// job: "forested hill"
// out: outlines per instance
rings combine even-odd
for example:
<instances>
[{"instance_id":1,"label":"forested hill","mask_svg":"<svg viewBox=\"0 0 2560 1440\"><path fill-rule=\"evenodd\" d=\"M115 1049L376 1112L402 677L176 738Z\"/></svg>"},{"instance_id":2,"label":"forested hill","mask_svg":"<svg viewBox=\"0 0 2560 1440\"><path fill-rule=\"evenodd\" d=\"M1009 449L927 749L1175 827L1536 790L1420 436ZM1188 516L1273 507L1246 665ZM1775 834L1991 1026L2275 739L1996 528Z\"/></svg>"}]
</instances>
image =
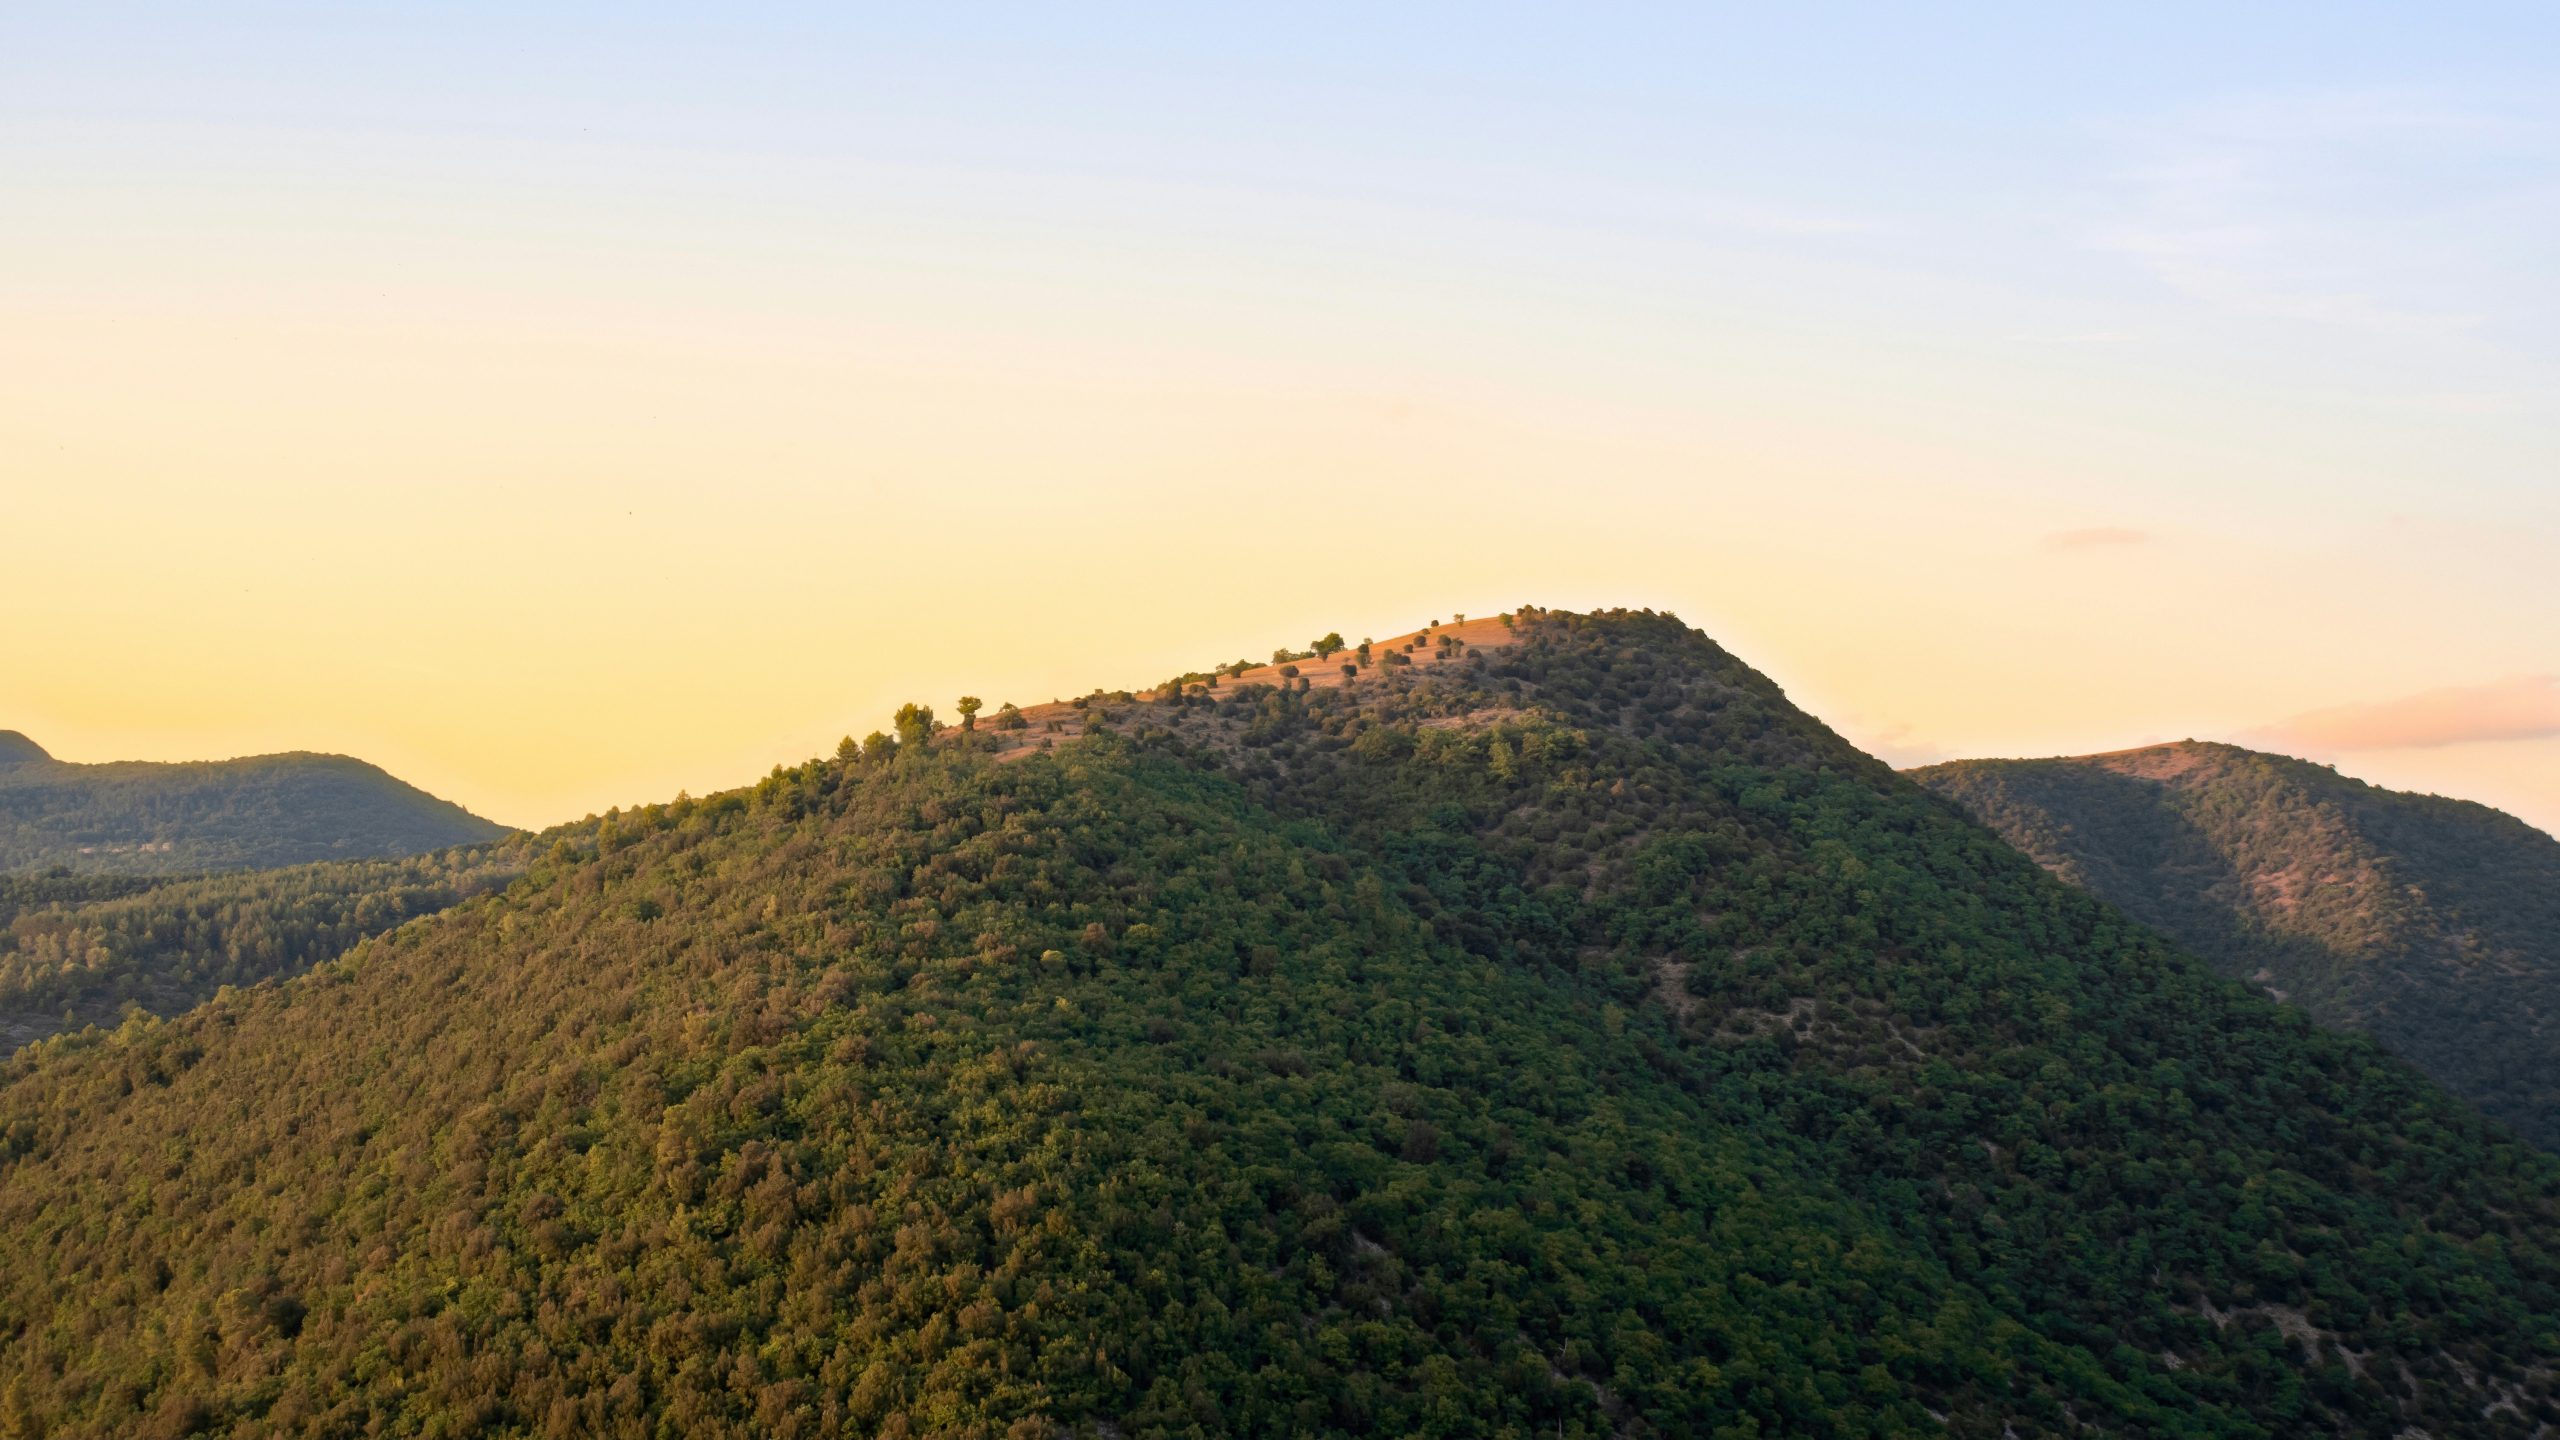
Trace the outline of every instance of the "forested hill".
<instances>
[{"instance_id":1,"label":"forested hill","mask_svg":"<svg viewBox=\"0 0 2560 1440\"><path fill-rule=\"evenodd\" d=\"M0 731L0 873L66 868L76 873L174 874L404 855L493 839L508 832L503 828L406 784L372 765L345 756L293 753L214 762L73 764L55 761L26 735Z\"/></svg>"},{"instance_id":2,"label":"forested hill","mask_svg":"<svg viewBox=\"0 0 2560 1440\"><path fill-rule=\"evenodd\" d=\"M49 1435L1183 1436L2533 1435L2560 1417L2560 1169L2375 1047L2228 982L1803 717L1772 685L1666 615L1525 613L1473 643L1396 644L1270 685L1233 673L937 732L929 715L734 793L622 813L550 847L512 887L397 928L294 981L26 1048L0 1080L0 1426Z\"/></svg>"},{"instance_id":3,"label":"forested hill","mask_svg":"<svg viewBox=\"0 0 2560 1440\"><path fill-rule=\"evenodd\" d=\"M2369 1032L2436 1079L2543 1146L2560 1150L2560 841L2517 819L2476 803L2385 790L2309 762L2224 745L2190 742L2076 759L1956 762L1913 772L2054 871L2165 931L2230 974L2263 986L2326 1023Z\"/></svg>"},{"instance_id":4,"label":"forested hill","mask_svg":"<svg viewBox=\"0 0 2560 1440\"><path fill-rule=\"evenodd\" d=\"M222 986L246 986L289 976L407 921L504 885L523 869L534 840L521 834L499 842L384 860L345 861L188 877L109 875L0 875L0 1055L28 1040L85 1024L115 1025L129 1006L171 1015L213 996Z\"/></svg>"}]
</instances>

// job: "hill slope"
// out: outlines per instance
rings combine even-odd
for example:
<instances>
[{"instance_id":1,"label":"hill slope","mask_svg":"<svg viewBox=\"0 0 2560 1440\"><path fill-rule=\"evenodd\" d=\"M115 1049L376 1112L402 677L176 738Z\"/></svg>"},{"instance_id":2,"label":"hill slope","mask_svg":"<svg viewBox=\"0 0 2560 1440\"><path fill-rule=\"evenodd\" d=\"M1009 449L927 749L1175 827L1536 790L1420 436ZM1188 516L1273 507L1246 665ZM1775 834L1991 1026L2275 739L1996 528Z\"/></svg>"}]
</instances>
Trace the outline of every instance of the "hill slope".
<instances>
[{"instance_id":1,"label":"hill slope","mask_svg":"<svg viewBox=\"0 0 2560 1440\"><path fill-rule=\"evenodd\" d=\"M2232 975L2263 985L2328 1024L2369 1032L2438 1080L2546 1148L2560 1149L2560 841L2499 811L2468 802L2388 791L2307 762L2224 745L2190 742L2078 759L1956 762L1915 771L1911 777L1949 797L2058 874L2160 928Z\"/></svg>"},{"instance_id":2,"label":"hill slope","mask_svg":"<svg viewBox=\"0 0 2560 1440\"><path fill-rule=\"evenodd\" d=\"M385 860L343 861L192 877L0 875L0 1055L27 1041L84 1024L115 1024L128 1005L166 1015L200 1004L224 986L244 986L290 976L415 917L441 910L471 895L501 887L524 869L531 840L519 835L502 842Z\"/></svg>"},{"instance_id":3,"label":"hill slope","mask_svg":"<svg viewBox=\"0 0 2560 1440\"><path fill-rule=\"evenodd\" d=\"M296 753L211 762L76 764L58 762L18 731L0 732L0 874L63 867L79 873L173 874L403 855L498 838L506 829L414 788L370 764L344 756Z\"/></svg>"},{"instance_id":4,"label":"hill slope","mask_svg":"<svg viewBox=\"0 0 2560 1440\"><path fill-rule=\"evenodd\" d=\"M1175 702L1089 697L1080 725L885 740L721 796L625 813L552 850L509 890L406 925L293 982L26 1049L0 1080L0 1425L51 1434L1170 1435L2299 1435L2524 1435L2560 1416L2560 1163L2509 1141L2363 1038L2321 1030L2171 950L1797 713L1769 683L1666 616L1523 616L1518 638L1312 690L1245 684Z\"/></svg>"}]
</instances>

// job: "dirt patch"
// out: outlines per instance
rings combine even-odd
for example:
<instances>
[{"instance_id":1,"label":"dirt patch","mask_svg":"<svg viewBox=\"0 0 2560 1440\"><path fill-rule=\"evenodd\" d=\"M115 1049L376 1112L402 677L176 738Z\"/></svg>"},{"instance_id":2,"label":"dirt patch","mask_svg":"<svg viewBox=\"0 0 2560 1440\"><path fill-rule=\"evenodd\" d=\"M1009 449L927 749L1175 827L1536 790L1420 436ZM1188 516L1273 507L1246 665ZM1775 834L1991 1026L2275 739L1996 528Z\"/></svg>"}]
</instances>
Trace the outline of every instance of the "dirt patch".
<instances>
[{"instance_id":1,"label":"dirt patch","mask_svg":"<svg viewBox=\"0 0 2560 1440\"><path fill-rule=\"evenodd\" d=\"M2225 1329L2236 1320L2252 1317L2262 1317L2270 1321L2281 1335L2302 1345L2311 1363L2320 1364L2324 1346L2334 1351L2351 1373L2360 1377L2364 1372L2366 1355L2341 1345L2334 1334L2321 1329L2301 1310L2288 1306L2263 1303L2226 1310L2218 1309L2211 1300L2200 1298L2196 1309L2219 1329Z\"/></svg>"},{"instance_id":2,"label":"dirt patch","mask_svg":"<svg viewBox=\"0 0 2560 1440\"><path fill-rule=\"evenodd\" d=\"M1698 1007L1700 1001L1687 990L1687 979L1693 968L1693 964L1665 959L1655 961L1653 969L1655 983L1653 991L1655 998L1683 1022L1689 1019Z\"/></svg>"},{"instance_id":3,"label":"dirt patch","mask_svg":"<svg viewBox=\"0 0 2560 1440\"><path fill-rule=\"evenodd\" d=\"M1471 653L1500 651L1517 643L1519 636L1498 617L1486 617L1419 630L1373 642L1370 663L1360 668L1359 679L1367 679L1388 666L1385 658L1390 652L1403 655L1416 670L1461 660ZM1344 664L1359 662L1356 647L1324 660L1315 659L1258 666L1230 679L1222 678L1219 686L1250 684L1276 685L1302 677L1314 688L1334 688L1359 681L1342 673ZM1445 636L1457 643L1447 648L1438 642ZM1295 678L1281 673L1290 667L1299 671ZM1151 692L1142 692L1143 698L1155 698Z\"/></svg>"},{"instance_id":4,"label":"dirt patch","mask_svg":"<svg viewBox=\"0 0 2560 1440\"><path fill-rule=\"evenodd\" d=\"M1420 728L1464 731L1486 729L1520 717L1527 712L1515 706L1497 706L1477 709L1458 715L1429 717L1418 722Z\"/></svg>"},{"instance_id":5,"label":"dirt patch","mask_svg":"<svg viewBox=\"0 0 2560 1440\"><path fill-rule=\"evenodd\" d=\"M2205 766L2211 758L2205 747L2190 740L2088 756L2088 760L2116 773L2157 780L2168 780Z\"/></svg>"},{"instance_id":6,"label":"dirt patch","mask_svg":"<svg viewBox=\"0 0 2560 1440\"><path fill-rule=\"evenodd\" d=\"M1717 1032L1719 1038L1739 1039L1770 1035L1789 1030L1805 1033L1811 1031L1817 1011L1817 1000L1810 996L1797 996L1790 999L1784 1009L1779 1011L1737 1010L1729 1012L1723 1017Z\"/></svg>"},{"instance_id":7,"label":"dirt patch","mask_svg":"<svg viewBox=\"0 0 2560 1440\"><path fill-rule=\"evenodd\" d=\"M1211 696L1245 685L1292 686L1303 680L1310 689L1329 689L1351 684L1374 683L1390 670L1420 673L1442 664L1461 663L1470 655L1496 653L1518 644L1520 636L1497 615L1435 626L1372 642L1370 662L1360 665L1356 646L1324 660L1311 659L1258 665L1237 675L1221 675ZM976 734L991 739L997 760L1015 761L1084 735L1097 722L1109 728L1159 717L1152 703L1161 698L1154 690L1137 690L1090 705L1084 700L1058 700L1020 707L1023 729L996 729L996 714L981 714ZM1438 718L1425 724L1447 728L1474 728L1493 724L1518 712L1491 708L1468 716ZM1401 655L1408 664L1388 665L1389 653ZM1356 676L1343 673L1345 664L1357 667Z\"/></svg>"}]
</instances>

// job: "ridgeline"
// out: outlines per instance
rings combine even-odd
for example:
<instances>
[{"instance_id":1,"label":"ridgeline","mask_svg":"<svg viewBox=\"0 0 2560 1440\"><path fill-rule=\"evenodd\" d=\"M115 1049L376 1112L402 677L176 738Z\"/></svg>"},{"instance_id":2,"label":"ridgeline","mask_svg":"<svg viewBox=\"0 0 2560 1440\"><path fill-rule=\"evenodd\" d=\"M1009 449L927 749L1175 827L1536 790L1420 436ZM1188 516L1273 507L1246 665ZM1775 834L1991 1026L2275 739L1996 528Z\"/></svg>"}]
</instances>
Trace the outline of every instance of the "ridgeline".
<instances>
[{"instance_id":1,"label":"ridgeline","mask_svg":"<svg viewBox=\"0 0 2560 1440\"><path fill-rule=\"evenodd\" d=\"M1912 778L1950 798L2056 873L2160 929L2228 974L2263 987L2324 1023L2365 1032L2545 1149L2560 1149L2560 841L2504 813L2470 802L2390 791L2302 760L2196 741L2076 759L1953 762L1912 772Z\"/></svg>"},{"instance_id":2,"label":"ridgeline","mask_svg":"<svg viewBox=\"0 0 2560 1440\"><path fill-rule=\"evenodd\" d=\"M1667 615L1522 611L1454 638L1373 647L1291 677L1243 666L950 729L911 707L899 729L728 794L621 812L556 838L511 885L397 926L292 980L26 1047L0 1083L0 1432L103 1435L1269 1436L2528 1435L2560 1418L2560 1168L2362 1037L2314 1026L2073 887L1793 708L1772 684Z\"/></svg>"}]
</instances>

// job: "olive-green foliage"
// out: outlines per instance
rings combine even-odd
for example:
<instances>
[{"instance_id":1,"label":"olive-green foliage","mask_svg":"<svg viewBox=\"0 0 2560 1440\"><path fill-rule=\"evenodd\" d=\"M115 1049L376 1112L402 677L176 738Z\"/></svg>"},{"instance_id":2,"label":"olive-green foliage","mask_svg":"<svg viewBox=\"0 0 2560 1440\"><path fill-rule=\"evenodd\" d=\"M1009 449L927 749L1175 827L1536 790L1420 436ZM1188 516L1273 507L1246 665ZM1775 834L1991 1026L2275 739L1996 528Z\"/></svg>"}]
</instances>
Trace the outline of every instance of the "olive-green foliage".
<instances>
[{"instance_id":1,"label":"olive-green foliage","mask_svg":"<svg viewBox=\"0 0 2560 1440\"><path fill-rule=\"evenodd\" d=\"M0 1433L512 1435L2031 1435L2523 1434L2553 1418L2560 1165L2507 1141L2365 1040L2310 1028L2075 891L1792 710L1774 688L1665 616L1532 616L1521 647L1331 691L1244 687L1183 707L1117 703L1117 729L1001 764L967 732L778 772L747 791L646 809L561 840L508 890L401 927L292 982L29 1047L0 1078Z\"/></svg>"},{"instance_id":2,"label":"olive-green foliage","mask_svg":"<svg viewBox=\"0 0 2560 1440\"><path fill-rule=\"evenodd\" d=\"M2191 741L2132 754L2056 760L1955 762L1914 773L2049 867L2213 961L2226 974L2264 984L2323 1023L2368 1032L2441 1083L2547 1149L2560 1149L2560 841L2514 818L2471 802L2387 791L2305 761Z\"/></svg>"},{"instance_id":3,"label":"olive-green foliage","mask_svg":"<svg viewBox=\"0 0 2560 1440\"><path fill-rule=\"evenodd\" d=\"M295 753L216 762L72 764L53 761L29 742L19 749L0 746L0 873L64 867L80 873L179 874L410 854L499 838L506 829L410 786L371 765L343 756Z\"/></svg>"},{"instance_id":4,"label":"olive-green foliage","mask_svg":"<svg viewBox=\"0 0 2560 1440\"><path fill-rule=\"evenodd\" d=\"M0 877L0 1042L10 1045L80 1023L114 1023L128 1005L169 1015L207 999L224 985L243 986L294 974L408 920L444 909L471 895L501 887L523 868L528 841L518 840L392 860L340 862L169 880L120 876Z\"/></svg>"}]
</instances>

